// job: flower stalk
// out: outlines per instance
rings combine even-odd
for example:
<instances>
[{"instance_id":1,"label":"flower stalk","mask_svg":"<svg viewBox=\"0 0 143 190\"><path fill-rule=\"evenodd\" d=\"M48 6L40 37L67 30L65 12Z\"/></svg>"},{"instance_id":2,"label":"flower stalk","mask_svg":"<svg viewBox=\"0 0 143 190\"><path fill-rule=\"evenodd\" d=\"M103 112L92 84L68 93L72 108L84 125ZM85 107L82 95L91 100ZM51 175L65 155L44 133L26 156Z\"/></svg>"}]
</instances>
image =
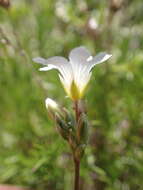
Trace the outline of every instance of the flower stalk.
<instances>
[{"instance_id":1,"label":"flower stalk","mask_svg":"<svg viewBox=\"0 0 143 190\"><path fill-rule=\"evenodd\" d=\"M79 186L80 174L80 158L78 159L74 157L74 162L75 170L74 185L74 190L79 190ZM75 105L75 109L74 107L75 111L76 122L77 132L78 130L78 124L80 116L79 103L79 101L75 101L74 103Z\"/></svg>"},{"instance_id":2,"label":"flower stalk","mask_svg":"<svg viewBox=\"0 0 143 190\"><path fill-rule=\"evenodd\" d=\"M74 190L79 190L79 186L80 172L80 160L74 160L75 169L75 173L74 184Z\"/></svg>"},{"instance_id":3,"label":"flower stalk","mask_svg":"<svg viewBox=\"0 0 143 190\"><path fill-rule=\"evenodd\" d=\"M78 121L80 116L79 103L79 101L78 100L74 102L74 108L75 112L76 122L78 125Z\"/></svg>"}]
</instances>

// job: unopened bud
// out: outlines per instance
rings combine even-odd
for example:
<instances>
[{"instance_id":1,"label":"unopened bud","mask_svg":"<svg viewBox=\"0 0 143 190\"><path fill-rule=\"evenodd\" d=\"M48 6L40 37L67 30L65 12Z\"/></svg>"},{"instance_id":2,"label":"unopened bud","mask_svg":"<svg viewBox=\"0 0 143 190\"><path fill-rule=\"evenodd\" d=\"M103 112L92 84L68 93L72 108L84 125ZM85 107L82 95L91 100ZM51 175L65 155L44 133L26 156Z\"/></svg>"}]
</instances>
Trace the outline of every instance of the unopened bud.
<instances>
[{"instance_id":1,"label":"unopened bud","mask_svg":"<svg viewBox=\"0 0 143 190\"><path fill-rule=\"evenodd\" d=\"M57 103L53 100L49 98L48 97L45 101L45 104L48 111L48 113L51 118L51 119L55 120L55 115L56 113L60 113L60 109Z\"/></svg>"},{"instance_id":2,"label":"unopened bud","mask_svg":"<svg viewBox=\"0 0 143 190\"><path fill-rule=\"evenodd\" d=\"M49 98L48 97L45 101L46 108L49 109L49 108L54 110L58 110L58 104L53 100Z\"/></svg>"},{"instance_id":3,"label":"unopened bud","mask_svg":"<svg viewBox=\"0 0 143 190\"><path fill-rule=\"evenodd\" d=\"M68 140L69 136L69 130L68 126L61 116L58 114L55 115L56 124L58 131L62 137L66 140Z\"/></svg>"}]
</instances>

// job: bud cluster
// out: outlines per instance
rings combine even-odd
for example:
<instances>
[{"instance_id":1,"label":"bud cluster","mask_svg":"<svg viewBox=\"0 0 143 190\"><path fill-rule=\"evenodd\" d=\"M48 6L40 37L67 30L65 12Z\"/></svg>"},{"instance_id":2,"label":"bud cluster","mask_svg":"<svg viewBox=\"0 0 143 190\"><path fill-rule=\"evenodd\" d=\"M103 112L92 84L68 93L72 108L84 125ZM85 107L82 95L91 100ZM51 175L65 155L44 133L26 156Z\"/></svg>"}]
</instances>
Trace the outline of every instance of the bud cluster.
<instances>
[{"instance_id":1,"label":"bud cluster","mask_svg":"<svg viewBox=\"0 0 143 190\"><path fill-rule=\"evenodd\" d=\"M76 160L80 160L82 157L84 153L85 148L87 143L88 135L88 123L87 118L85 112L80 110L78 121L75 118L72 112L71 114L67 109L59 107L57 103L52 100L48 98L47 100L46 98L46 106L48 110L49 114L54 121L55 121L58 131L63 138L68 142L73 153L74 159Z\"/></svg>"}]
</instances>

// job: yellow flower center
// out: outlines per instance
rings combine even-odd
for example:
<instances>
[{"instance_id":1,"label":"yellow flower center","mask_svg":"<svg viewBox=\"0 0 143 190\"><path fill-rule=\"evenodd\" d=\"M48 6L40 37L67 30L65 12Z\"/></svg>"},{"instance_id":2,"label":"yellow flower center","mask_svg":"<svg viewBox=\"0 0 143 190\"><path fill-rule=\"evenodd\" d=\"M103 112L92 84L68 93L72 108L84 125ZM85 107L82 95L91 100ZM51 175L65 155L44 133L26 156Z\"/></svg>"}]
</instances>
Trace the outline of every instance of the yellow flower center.
<instances>
[{"instance_id":1,"label":"yellow flower center","mask_svg":"<svg viewBox=\"0 0 143 190\"><path fill-rule=\"evenodd\" d=\"M74 81L73 79L70 90L70 96L73 100L77 100L81 98L81 96L78 88L75 82Z\"/></svg>"}]
</instances>

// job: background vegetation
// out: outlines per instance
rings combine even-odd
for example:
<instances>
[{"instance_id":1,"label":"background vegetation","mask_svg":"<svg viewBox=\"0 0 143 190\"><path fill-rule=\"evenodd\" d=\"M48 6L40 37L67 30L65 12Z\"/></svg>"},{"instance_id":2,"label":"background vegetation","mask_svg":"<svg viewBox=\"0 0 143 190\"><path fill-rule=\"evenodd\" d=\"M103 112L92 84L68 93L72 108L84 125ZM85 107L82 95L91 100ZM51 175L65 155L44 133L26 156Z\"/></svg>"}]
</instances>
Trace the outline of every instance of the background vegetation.
<instances>
[{"instance_id":1,"label":"background vegetation","mask_svg":"<svg viewBox=\"0 0 143 190\"><path fill-rule=\"evenodd\" d=\"M70 152L66 143L57 133L54 125L48 118L44 103L46 97L53 98L64 106L71 108L71 101L65 97L64 91L58 79L56 71L51 71L43 73L38 71L39 66L32 62L32 58L36 56L48 57L58 55L68 56L68 52L74 47L82 45L86 46L94 55L98 52L102 51L106 51L113 54L113 57L107 62L98 66L94 69L92 78L85 99L87 105L88 115L91 122L89 146L87 148L85 157L82 161L81 182L82 186L81 190L143 190L143 104L142 102L143 96L143 5L142 0L84 0L36 0L25 0L21 1L17 0L12 0L9 5L0 7L0 183L13 184L25 186L39 190L72 190L73 168Z\"/></svg>"}]
</instances>

